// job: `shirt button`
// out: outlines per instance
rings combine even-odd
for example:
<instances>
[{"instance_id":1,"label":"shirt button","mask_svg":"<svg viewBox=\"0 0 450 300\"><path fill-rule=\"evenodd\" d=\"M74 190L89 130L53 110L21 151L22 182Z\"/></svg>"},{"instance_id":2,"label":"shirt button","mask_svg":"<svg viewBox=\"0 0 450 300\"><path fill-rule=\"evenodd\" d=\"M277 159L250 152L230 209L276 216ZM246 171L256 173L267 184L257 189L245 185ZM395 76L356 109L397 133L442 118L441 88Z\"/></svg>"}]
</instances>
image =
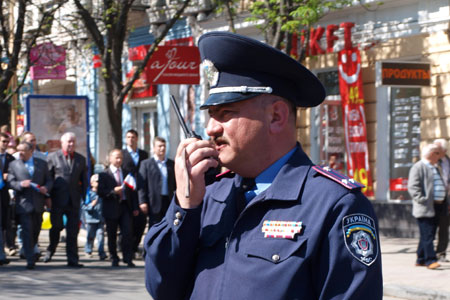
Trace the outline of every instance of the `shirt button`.
<instances>
[{"instance_id":1,"label":"shirt button","mask_svg":"<svg viewBox=\"0 0 450 300\"><path fill-rule=\"evenodd\" d=\"M179 219L175 219L173 223L176 227L177 226L180 224L180 220Z\"/></svg>"},{"instance_id":2,"label":"shirt button","mask_svg":"<svg viewBox=\"0 0 450 300\"><path fill-rule=\"evenodd\" d=\"M274 254L273 256L272 254L272 261L274 262L278 262L280 260L280 256L278 254Z\"/></svg>"},{"instance_id":3,"label":"shirt button","mask_svg":"<svg viewBox=\"0 0 450 300\"><path fill-rule=\"evenodd\" d=\"M182 214L180 212L176 212L175 217L177 218L175 219L181 220L182 218Z\"/></svg>"}]
</instances>

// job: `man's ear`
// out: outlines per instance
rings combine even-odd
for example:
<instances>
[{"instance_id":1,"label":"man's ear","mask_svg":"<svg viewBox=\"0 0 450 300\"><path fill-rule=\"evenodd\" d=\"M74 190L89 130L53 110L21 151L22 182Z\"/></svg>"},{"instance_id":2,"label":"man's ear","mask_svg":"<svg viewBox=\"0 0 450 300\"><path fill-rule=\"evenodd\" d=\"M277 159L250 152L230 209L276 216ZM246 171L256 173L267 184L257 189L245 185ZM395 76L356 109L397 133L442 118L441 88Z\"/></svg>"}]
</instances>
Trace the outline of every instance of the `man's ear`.
<instances>
[{"instance_id":1,"label":"man's ear","mask_svg":"<svg viewBox=\"0 0 450 300\"><path fill-rule=\"evenodd\" d=\"M284 128L288 125L289 119L290 109L288 103L282 100L277 100L272 103L271 106L270 116L271 118L269 126L270 126L270 132L273 133L278 133L284 130Z\"/></svg>"}]
</instances>

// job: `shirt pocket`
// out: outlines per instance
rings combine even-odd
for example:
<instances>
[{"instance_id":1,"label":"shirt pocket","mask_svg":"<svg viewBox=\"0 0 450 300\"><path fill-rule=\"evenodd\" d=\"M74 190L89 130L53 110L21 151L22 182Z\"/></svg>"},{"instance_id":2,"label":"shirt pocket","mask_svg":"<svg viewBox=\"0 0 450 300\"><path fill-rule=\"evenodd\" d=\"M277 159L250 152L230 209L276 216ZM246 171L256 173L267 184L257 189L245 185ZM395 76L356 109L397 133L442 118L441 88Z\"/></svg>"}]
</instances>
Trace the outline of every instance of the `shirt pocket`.
<instances>
[{"instance_id":1,"label":"shirt pocket","mask_svg":"<svg viewBox=\"0 0 450 300\"><path fill-rule=\"evenodd\" d=\"M281 263L285 261L294 256L303 257L305 252L307 238L303 237L298 237L294 239L274 238L255 239L249 240L243 247L243 251L245 255L249 258L255 258L264 260L276 264Z\"/></svg>"}]
</instances>

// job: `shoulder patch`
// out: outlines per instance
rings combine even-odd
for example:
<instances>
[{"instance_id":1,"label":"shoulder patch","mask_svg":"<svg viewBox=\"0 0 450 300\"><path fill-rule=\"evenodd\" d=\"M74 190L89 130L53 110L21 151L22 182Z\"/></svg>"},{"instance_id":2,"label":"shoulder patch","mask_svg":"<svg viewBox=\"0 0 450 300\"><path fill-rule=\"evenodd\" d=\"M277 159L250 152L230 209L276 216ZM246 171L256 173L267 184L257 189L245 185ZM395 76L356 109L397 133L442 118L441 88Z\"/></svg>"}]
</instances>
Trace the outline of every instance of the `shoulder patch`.
<instances>
[{"instance_id":1,"label":"shoulder patch","mask_svg":"<svg viewBox=\"0 0 450 300\"><path fill-rule=\"evenodd\" d=\"M365 187L366 186L362 184L351 178L336 171L329 167L323 167L316 165L311 167L315 170L315 171L328 178L336 182L349 189L356 189Z\"/></svg>"},{"instance_id":2,"label":"shoulder patch","mask_svg":"<svg viewBox=\"0 0 450 300\"><path fill-rule=\"evenodd\" d=\"M342 221L343 232L343 236L347 250L351 253L352 256L365 265L369 266L376 261L379 253L376 229L374 220L370 217L364 214L353 214L344 217Z\"/></svg>"}]
</instances>

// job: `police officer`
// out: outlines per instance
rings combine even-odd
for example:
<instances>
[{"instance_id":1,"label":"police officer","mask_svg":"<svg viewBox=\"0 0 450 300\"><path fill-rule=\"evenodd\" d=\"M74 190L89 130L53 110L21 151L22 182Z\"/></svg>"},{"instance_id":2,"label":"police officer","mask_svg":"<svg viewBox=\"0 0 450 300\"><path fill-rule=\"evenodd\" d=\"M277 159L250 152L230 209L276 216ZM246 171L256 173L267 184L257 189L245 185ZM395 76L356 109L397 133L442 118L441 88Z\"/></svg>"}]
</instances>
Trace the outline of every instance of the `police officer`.
<instances>
[{"instance_id":1,"label":"police officer","mask_svg":"<svg viewBox=\"0 0 450 300\"><path fill-rule=\"evenodd\" d=\"M296 107L309 107L319 105L325 97L324 87L312 73L282 52L247 37L225 32L211 32L202 36L198 42L203 67L210 85L210 95L201 108L207 109L210 117L206 130L212 141L188 139L180 143L175 160L176 194L163 221L150 229L145 239L146 259L146 287L155 300L164 299L382 299L382 277L377 220L371 204L360 191L361 185L330 170L314 166L296 140ZM235 177L222 179L205 187L204 174L210 167L217 167L218 162L235 173Z\"/></svg>"}]
</instances>

